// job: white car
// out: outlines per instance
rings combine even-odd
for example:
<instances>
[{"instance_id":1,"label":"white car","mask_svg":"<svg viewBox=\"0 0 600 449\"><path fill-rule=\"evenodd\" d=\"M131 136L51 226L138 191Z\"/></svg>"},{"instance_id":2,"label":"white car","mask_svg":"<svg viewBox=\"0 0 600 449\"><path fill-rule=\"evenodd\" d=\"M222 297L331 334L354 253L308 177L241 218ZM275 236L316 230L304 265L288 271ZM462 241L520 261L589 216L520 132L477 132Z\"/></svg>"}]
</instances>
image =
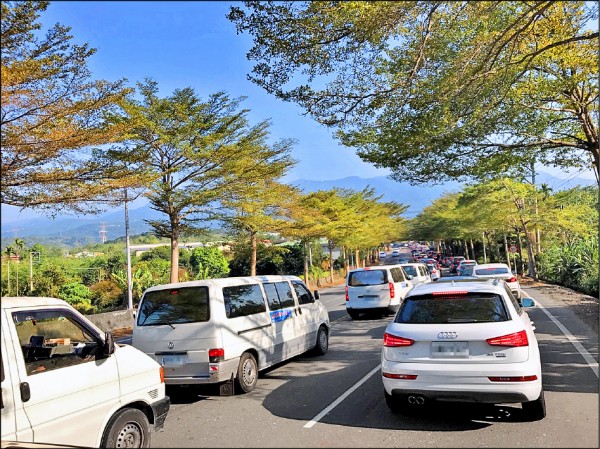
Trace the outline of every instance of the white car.
<instances>
[{"instance_id":1,"label":"white car","mask_svg":"<svg viewBox=\"0 0 600 449\"><path fill-rule=\"evenodd\" d=\"M511 271L507 264L501 263L489 263L487 264L478 264L473 267L472 275L481 278L499 278L505 280L513 294L519 299L522 297L520 285L515 275Z\"/></svg>"},{"instance_id":2,"label":"white car","mask_svg":"<svg viewBox=\"0 0 600 449\"><path fill-rule=\"evenodd\" d=\"M384 251L380 251L379 254L379 258L382 259L386 258L387 257L387 253Z\"/></svg>"},{"instance_id":3,"label":"white car","mask_svg":"<svg viewBox=\"0 0 600 449\"><path fill-rule=\"evenodd\" d=\"M431 275L430 275L426 265L423 263L417 262L412 263L405 263L401 265L404 270L410 277L409 278L413 285L416 285L422 283L427 283L432 281Z\"/></svg>"},{"instance_id":4,"label":"white car","mask_svg":"<svg viewBox=\"0 0 600 449\"><path fill-rule=\"evenodd\" d=\"M536 305L531 298L524 298L521 305L514 297L505 282L499 279L485 281L430 283L416 286L406 297L392 322L386 328L383 340L381 371L387 405L394 412L406 406L419 406L430 402L445 401L491 403L522 403L522 412L532 420L542 420L546 414L539 347L533 325L524 308Z\"/></svg>"},{"instance_id":5,"label":"white car","mask_svg":"<svg viewBox=\"0 0 600 449\"><path fill-rule=\"evenodd\" d=\"M346 310L351 319L358 319L360 312L382 312L386 314L392 314L396 312L403 299L413 286L402 269L400 265L383 265L371 267L359 268L348 272L345 289Z\"/></svg>"}]
</instances>

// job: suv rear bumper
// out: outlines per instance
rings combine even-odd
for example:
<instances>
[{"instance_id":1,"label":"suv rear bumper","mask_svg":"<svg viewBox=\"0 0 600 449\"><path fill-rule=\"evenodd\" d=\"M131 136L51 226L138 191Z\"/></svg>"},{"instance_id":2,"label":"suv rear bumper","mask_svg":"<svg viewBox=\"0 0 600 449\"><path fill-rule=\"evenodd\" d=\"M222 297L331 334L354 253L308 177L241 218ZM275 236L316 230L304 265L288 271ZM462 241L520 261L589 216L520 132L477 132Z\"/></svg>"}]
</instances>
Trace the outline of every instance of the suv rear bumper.
<instances>
[{"instance_id":1,"label":"suv rear bumper","mask_svg":"<svg viewBox=\"0 0 600 449\"><path fill-rule=\"evenodd\" d=\"M399 402L408 402L408 396L422 396L426 402L431 401L464 402L487 403L491 404L506 403L517 403L529 401L527 395L521 392L500 392L470 391L466 390L462 391L428 390L394 388L391 392L392 397Z\"/></svg>"}]
</instances>

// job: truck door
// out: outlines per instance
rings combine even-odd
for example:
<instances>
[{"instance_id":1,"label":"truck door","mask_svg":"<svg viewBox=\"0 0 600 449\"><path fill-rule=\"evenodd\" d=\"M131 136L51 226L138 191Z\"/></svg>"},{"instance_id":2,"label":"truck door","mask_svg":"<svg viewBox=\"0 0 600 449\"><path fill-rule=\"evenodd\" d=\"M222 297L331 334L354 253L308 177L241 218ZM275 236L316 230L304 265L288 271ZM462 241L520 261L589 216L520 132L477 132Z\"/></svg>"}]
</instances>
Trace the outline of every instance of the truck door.
<instances>
[{"instance_id":1,"label":"truck door","mask_svg":"<svg viewBox=\"0 0 600 449\"><path fill-rule=\"evenodd\" d=\"M21 385L26 383L27 387L15 392L15 397L23 401L23 407L33 430L34 442L57 443L90 447L97 446L107 415L119 402L119 379L116 356L102 357L102 337L79 316L67 308L55 307L14 309L11 313L10 331L12 340L21 345L15 349L16 364ZM77 427L77 432L73 432L73 426Z\"/></svg>"},{"instance_id":2,"label":"truck door","mask_svg":"<svg viewBox=\"0 0 600 449\"><path fill-rule=\"evenodd\" d=\"M23 404L20 398L19 391L19 382L14 369L15 365L14 360L14 351L12 351L12 345L6 343L6 339L10 341L10 337L5 331L7 328L4 315L2 317L2 328L0 360L1 404L1 441L31 441L33 437L32 429L23 409Z\"/></svg>"}]
</instances>

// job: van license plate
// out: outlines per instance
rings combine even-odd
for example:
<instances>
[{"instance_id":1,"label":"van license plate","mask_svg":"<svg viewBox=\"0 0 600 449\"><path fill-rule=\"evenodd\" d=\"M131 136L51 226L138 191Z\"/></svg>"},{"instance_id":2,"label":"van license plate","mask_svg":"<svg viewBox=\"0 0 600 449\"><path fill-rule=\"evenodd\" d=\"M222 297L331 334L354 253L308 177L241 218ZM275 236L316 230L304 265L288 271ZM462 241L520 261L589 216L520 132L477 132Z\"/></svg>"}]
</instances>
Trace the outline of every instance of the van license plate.
<instances>
[{"instance_id":1,"label":"van license plate","mask_svg":"<svg viewBox=\"0 0 600 449\"><path fill-rule=\"evenodd\" d=\"M469 353L468 342L464 341L444 342L435 341L431 343L431 358L469 358Z\"/></svg>"},{"instance_id":2,"label":"van license plate","mask_svg":"<svg viewBox=\"0 0 600 449\"><path fill-rule=\"evenodd\" d=\"M161 365L162 365L167 368L171 368L180 367L184 365L185 363L185 355L164 355L162 356Z\"/></svg>"}]
</instances>

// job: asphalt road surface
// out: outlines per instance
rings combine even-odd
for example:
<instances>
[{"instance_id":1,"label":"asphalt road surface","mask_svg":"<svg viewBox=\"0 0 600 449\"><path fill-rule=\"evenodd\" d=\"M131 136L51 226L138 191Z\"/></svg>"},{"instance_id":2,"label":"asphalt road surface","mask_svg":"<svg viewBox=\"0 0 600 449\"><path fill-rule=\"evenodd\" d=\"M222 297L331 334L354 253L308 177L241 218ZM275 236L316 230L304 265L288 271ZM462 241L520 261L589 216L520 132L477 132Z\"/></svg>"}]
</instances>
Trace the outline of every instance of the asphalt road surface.
<instances>
[{"instance_id":1,"label":"asphalt road surface","mask_svg":"<svg viewBox=\"0 0 600 449\"><path fill-rule=\"evenodd\" d=\"M166 387L173 403L164 428L153 436L152 447L456 447L598 447L598 336L563 304L558 304L531 289L526 292L539 304L528 312L535 324L542 357L543 380L547 407L547 418L532 423L522 418L520 404L494 405L446 404L395 415L388 410L384 400L380 369L380 358L383 332L391 317L370 317L351 321L345 312L343 287L321 289L321 299L328 309L332 326L329 351L325 356L302 355L262 372L256 390L246 395L221 396L215 386L187 387Z\"/></svg>"}]
</instances>

